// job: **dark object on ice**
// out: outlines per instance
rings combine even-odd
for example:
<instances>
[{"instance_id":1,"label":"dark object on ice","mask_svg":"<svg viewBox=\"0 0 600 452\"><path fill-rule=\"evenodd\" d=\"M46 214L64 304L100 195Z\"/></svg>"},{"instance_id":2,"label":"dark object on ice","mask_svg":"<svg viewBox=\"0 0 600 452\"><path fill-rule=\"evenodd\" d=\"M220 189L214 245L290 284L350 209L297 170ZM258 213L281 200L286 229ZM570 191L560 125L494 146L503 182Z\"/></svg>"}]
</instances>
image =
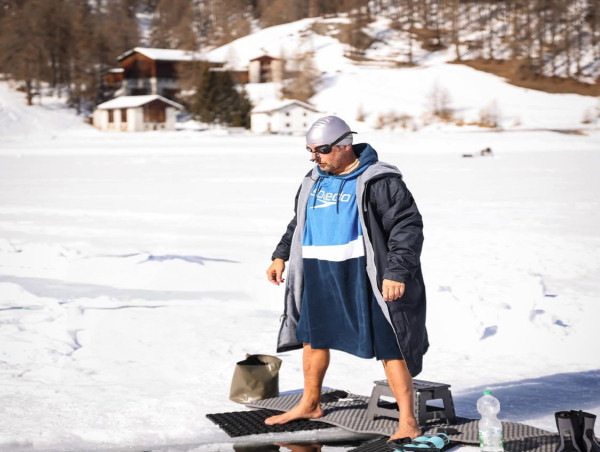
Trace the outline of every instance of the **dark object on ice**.
<instances>
[{"instance_id":1,"label":"dark object on ice","mask_svg":"<svg viewBox=\"0 0 600 452\"><path fill-rule=\"evenodd\" d=\"M304 419L295 420L281 425L266 425L264 422L266 418L276 415L281 414L281 411L269 409L263 409L248 411L210 414L205 415L211 421L216 424L231 437L237 437L269 433L293 432L334 428L332 425L317 421Z\"/></svg>"},{"instance_id":2,"label":"dark object on ice","mask_svg":"<svg viewBox=\"0 0 600 452\"><path fill-rule=\"evenodd\" d=\"M256 355L246 354L246 359L237 363L233 375L230 390L230 400L244 404L257 401L266 398L278 397L279 393L279 381L278 374L282 361L278 358L273 356L260 354Z\"/></svg>"},{"instance_id":3,"label":"dark object on ice","mask_svg":"<svg viewBox=\"0 0 600 452\"><path fill-rule=\"evenodd\" d=\"M560 437L560 443L556 452L600 452L600 444L594 434L594 427L596 415L578 410L556 412L555 416Z\"/></svg>"},{"instance_id":4,"label":"dark object on ice","mask_svg":"<svg viewBox=\"0 0 600 452\"><path fill-rule=\"evenodd\" d=\"M560 435L560 442L555 452L585 452L585 447L583 441L583 417L577 411L561 411L555 413L555 418L559 435Z\"/></svg>"},{"instance_id":5,"label":"dark object on ice","mask_svg":"<svg viewBox=\"0 0 600 452\"><path fill-rule=\"evenodd\" d=\"M490 147L489 147L482 149L478 154L468 153L462 154L463 159L464 158L470 158L478 156L478 155L483 157L488 156L493 156L493 153Z\"/></svg>"},{"instance_id":6,"label":"dark object on ice","mask_svg":"<svg viewBox=\"0 0 600 452\"><path fill-rule=\"evenodd\" d=\"M582 412L583 420L583 441L585 446L586 452L600 452L600 444L595 436L594 431L594 425L596 420L596 416L590 413Z\"/></svg>"}]
</instances>

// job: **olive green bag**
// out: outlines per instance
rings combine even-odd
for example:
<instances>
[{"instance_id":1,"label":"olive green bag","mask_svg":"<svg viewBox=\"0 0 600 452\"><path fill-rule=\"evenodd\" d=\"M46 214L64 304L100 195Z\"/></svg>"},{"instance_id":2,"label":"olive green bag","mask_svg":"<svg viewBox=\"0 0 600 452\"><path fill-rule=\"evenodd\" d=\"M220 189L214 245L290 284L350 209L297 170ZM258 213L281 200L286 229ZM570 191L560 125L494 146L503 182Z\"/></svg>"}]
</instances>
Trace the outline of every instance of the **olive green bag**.
<instances>
[{"instance_id":1,"label":"olive green bag","mask_svg":"<svg viewBox=\"0 0 600 452\"><path fill-rule=\"evenodd\" d=\"M244 404L267 398L277 397L279 394L279 380L278 375L282 360L273 356L257 354L253 355L247 354L246 359L237 363L234 372L231 384L229 399L235 402Z\"/></svg>"}]
</instances>

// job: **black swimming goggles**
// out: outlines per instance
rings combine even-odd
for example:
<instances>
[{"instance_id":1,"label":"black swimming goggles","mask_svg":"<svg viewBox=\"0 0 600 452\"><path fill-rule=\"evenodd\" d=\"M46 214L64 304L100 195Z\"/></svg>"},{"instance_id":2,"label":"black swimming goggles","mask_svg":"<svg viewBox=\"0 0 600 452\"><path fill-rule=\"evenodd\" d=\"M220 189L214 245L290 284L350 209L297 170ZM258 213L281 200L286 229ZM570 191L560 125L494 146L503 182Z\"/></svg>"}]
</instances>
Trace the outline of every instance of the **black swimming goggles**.
<instances>
[{"instance_id":1,"label":"black swimming goggles","mask_svg":"<svg viewBox=\"0 0 600 452\"><path fill-rule=\"evenodd\" d=\"M321 154L327 154L331 152L333 146L337 145L340 141L344 140L344 139L352 134L358 133L356 132L350 131L345 133L333 142L330 144L325 144L317 146L316 146L314 150L312 149L308 146L306 146L307 151L312 153L313 152Z\"/></svg>"}]
</instances>

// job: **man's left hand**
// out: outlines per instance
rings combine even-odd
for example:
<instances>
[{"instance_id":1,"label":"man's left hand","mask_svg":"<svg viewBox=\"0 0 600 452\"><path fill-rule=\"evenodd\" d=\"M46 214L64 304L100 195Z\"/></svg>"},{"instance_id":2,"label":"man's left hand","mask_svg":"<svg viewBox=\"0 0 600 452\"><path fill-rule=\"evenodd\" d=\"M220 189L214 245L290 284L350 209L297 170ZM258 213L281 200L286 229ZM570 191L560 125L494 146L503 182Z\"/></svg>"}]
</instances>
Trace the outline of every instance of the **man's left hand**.
<instances>
[{"instance_id":1,"label":"man's left hand","mask_svg":"<svg viewBox=\"0 0 600 452\"><path fill-rule=\"evenodd\" d=\"M385 301L394 301L402 297L404 293L405 289L405 284L400 282L395 281L386 279L384 279L382 283L382 294Z\"/></svg>"}]
</instances>

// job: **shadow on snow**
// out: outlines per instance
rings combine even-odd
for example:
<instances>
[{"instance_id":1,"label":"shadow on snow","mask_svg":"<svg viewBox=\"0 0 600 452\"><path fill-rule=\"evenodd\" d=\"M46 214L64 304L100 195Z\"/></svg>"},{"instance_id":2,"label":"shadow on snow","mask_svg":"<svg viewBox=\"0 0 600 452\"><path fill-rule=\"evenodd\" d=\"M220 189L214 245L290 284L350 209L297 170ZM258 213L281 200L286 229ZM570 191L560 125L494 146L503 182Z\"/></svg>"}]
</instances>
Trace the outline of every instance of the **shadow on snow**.
<instances>
[{"instance_id":1,"label":"shadow on snow","mask_svg":"<svg viewBox=\"0 0 600 452\"><path fill-rule=\"evenodd\" d=\"M481 395L483 390L490 389L495 397L499 399L501 404L500 419L518 422L551 414L558 411L569 410L588 410L600 406L600 369L581 372L562 373L510 382L475 387L452 394L457 413L464 417L476 418L480 417L476 409L476 401Z\"/></svg>"}]
</instances>

